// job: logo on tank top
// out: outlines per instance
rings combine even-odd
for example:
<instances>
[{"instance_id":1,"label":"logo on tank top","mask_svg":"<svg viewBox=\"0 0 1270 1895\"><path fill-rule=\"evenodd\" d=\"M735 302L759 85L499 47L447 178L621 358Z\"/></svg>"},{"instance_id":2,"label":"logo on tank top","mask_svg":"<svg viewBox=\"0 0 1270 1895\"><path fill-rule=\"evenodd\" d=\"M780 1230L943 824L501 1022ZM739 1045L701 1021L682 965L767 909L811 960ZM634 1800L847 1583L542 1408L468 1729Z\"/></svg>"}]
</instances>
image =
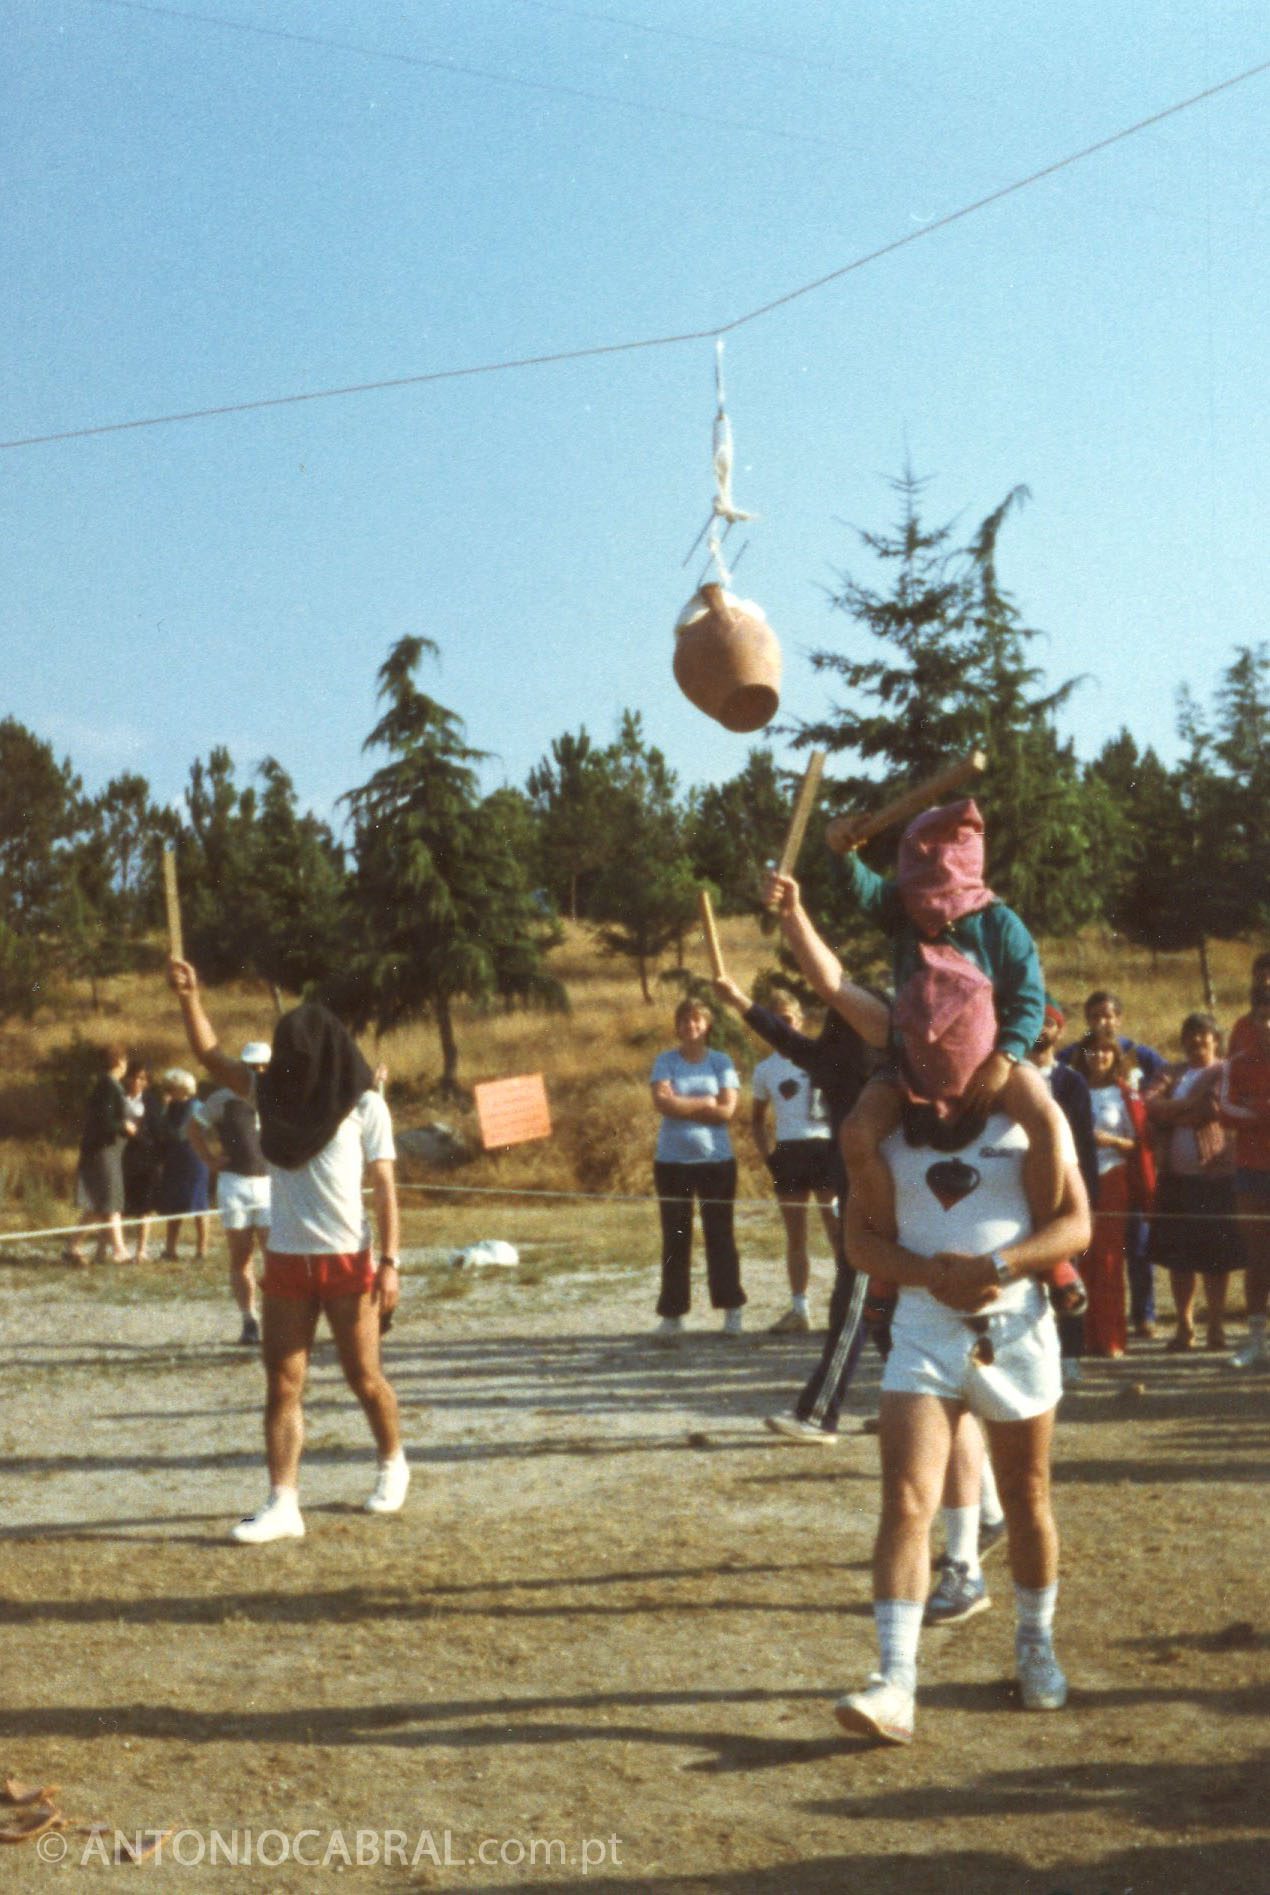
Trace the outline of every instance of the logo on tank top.
<instances>
[{"instance_id":1,"label":"logo on tank top","mask_svg":"<svg viewBox=\"0 0 1270 1895\"><path fill-rule=\"evenodd\" d=\"M982 1181L980 1171L960 1158L938 1160L926 1170L925 1181L945 1211L950 1210L976 1190Z\"/></svg>"},{"instance_id":2,"label":"logo on tank top","mask_svg":"<svg viewBox=\"0 0 1270 1895\"><path fill-rule=\"evenodd\" d=\"M797 1096L800 1090L800 1082L793 1078L787 1078L779 1084L778 1089L780 1096L786 1100L790 1100Z\"/></svg>"}]
</instances>

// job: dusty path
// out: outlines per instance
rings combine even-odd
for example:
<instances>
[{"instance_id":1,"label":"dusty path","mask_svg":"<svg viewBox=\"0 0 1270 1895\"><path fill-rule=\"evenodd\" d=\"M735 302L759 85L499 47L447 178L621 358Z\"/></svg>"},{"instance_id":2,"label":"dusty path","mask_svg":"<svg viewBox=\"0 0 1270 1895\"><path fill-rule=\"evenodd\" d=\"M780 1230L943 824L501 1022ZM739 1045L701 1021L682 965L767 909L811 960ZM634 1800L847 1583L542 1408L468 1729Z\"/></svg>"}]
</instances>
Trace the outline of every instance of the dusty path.
<instances>
[{"instance_id":1,"label":"dusty path","mask_svg":"<svg viewBox=\"0 0 1270 1895\"><path fill-rule=\"evenodd\" d=\"M490 1275L457 1300L439 1270L412 1274L390 1352L416 1478L406 1513L383 1521L359 1513L372 1473L364 1428L324 1347L310 1394L304 1543L242 1550L225 1542L226 1526L261 1497L258 1364L235 1348L218 1284L194 1278L181 1301L125 1277L7 1269L0 1325L0 1445L6 1473L0 1576L4 1628L5 1769L63 1787L64 1806L132 1830L176 1824L188 1867L149 1867L147 1887L316 1889L360 1846L381 1859L342 1869L378 1887L897 1891L1236 1894L1270 1888L1266 1834L1270 1645L1265 1616L1265 1468L1270 1435L1270 1379L1239 1379L1211 1359L1147 1353L1096 1371L1061 1411L1058 1500L1065 1547L1059 1647L1075 1688L1068 1713L1029 1719L1012 1706L1009 1583L1002 1563L989 1568L998 1606L962 1630L925 1640L918 1742L907 1752L869 1750L841 1737L827 1707L872 1661L867 1565L876 1500L876 1442L856 1433L833 1454L775 1445L759 1418L786 1401L810 1356L806 1339L724 1342L704 1328L676 1353L650 1350L648 1272L600 1267L523 1282ZM229 1871L208 1862L211 1832L296 1835L307 1858ZM53 1877L28 1846L0 1852L0 1885L35 1889ZM870 1362L851 1403L856 1418L870 1411L877 1379ZM776 1314L774 1265L760 1300L756 1321ZM383 1861L388 1830L414 1865ZM90 1858L79 1885L110 1879Z\"/></svg>"}]
</instances>

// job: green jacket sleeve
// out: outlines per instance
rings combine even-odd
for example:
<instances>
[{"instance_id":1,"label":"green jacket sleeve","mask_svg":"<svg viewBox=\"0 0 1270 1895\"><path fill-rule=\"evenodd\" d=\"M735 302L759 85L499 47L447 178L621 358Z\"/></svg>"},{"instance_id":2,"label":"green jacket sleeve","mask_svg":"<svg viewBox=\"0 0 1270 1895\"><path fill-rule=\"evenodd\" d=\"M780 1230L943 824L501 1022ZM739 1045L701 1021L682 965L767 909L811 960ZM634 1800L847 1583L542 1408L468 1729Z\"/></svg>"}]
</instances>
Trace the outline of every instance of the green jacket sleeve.
<instances>
[{"instance_id":1,"label":"green jacket sleeve","mask_svg":"<svg viewBox=\"0 0 1270 1895\"><path fill-rule=\"evenodd\" d=\"M1040 1035L1044 1021L1045 985L1037 948L1025 924L1010 907L999 903L984 913L984 925L998 1021L997 1048L1023 1061Z\"/></svg>"},{"instance_id":2,"label":"green jacket sleeve","mask_svg":"<svg viewBox=\"0 0 1270 1895\"><path fill-rule=\"evenodd\" d=\"M894 934L901 913L894 884L862 863L858 853L853 851L841 859L843 881L848 898L857 906L861 914L872 920L889 935Z\"/></svg>"}]
</instances>

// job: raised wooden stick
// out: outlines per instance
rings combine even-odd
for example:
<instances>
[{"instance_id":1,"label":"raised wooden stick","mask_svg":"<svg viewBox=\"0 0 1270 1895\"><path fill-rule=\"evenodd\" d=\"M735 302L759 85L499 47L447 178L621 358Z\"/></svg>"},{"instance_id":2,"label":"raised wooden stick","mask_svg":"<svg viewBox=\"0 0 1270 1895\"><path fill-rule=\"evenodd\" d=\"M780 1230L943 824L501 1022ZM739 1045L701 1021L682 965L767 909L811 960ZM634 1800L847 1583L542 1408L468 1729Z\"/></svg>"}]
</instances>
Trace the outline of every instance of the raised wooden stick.
<instances>
[{"instance_id":1,"label":"raised wooden stick","mask_svg":"<svg viewBox=\"0 0 1270 1895\"><path fill-rule=\"evenodd\" d=\"M784 844L775 871L780 876L789 877L795 867L818 792L825 762L825 752L812 751L795 802Z\"/></svg>"},{"instance_id":2,"label":"raised wooden stick","mask_svg":"<svg viewBox=\"0 0 1270 1895\"><path fill-rule=\"evenodd\" d=\"M184 960L182 926L175 850L171 844L165 844L162 851L164 887L169 953L173 959Z\"/></svg>"},{"instance_id":3,"label":"raised wooden stick","mask_svg":"<svg viewBox=\"0 0 1270 1895\"><path fill-rule=\"evenodd\" d=\"M838 817L830 824L826 833L827 845L837 853L844 853L861 845L892 826L907 822L928 808L936 806L950 794L984 772L988 761L985 752L976 750L967 757L924 780L879 810L856 817Z\"/></svg>"},{"instance_id":4,"label":"raised wooden stick","mask_svg":"<svg viewBox=\"0 0 1270 1895\"><path fill-rule=\"evenodd\" d=\"M715 980L724 978L726 972L709 893L704 887L698 890L699 916L711 965L712 975Z\"/></svg>"}]
</instances>

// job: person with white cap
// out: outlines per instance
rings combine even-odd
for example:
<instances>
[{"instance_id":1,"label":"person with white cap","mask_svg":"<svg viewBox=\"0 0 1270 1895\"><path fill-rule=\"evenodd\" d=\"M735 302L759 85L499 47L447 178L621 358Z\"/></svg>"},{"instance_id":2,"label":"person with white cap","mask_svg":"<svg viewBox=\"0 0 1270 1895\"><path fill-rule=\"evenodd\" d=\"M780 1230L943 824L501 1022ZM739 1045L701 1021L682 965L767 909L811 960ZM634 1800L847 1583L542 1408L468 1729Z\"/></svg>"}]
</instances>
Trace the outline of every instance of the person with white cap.
<instances>
[{"instance_id":1,"label":"person with white cap","mask_svg":"<svg viewBox=\"0 0 1270 1895\"><path fill-rule=\"evenodd\" d=\"M257 1286L252 1264L253 1250L258 1243L262 1261L268 1249L270 1218L270 1186L268 1168L260 1143L259 1119L254 1100L243 1098L227 1086L220 1086L198 1107L189 1134L192 1144L217 1172L217 1204L226 1241L231 1293L242 1318L240 1345L257 1346L262 1338L257 1313ZM257 1075L269 1065L272 1049L267 1042L253 1041L244 1046L239 1056L242 1064ZM208 1132L218 1133L223 1157L218 1162L205 1137Z\"/></svg>"}]
</instances>

